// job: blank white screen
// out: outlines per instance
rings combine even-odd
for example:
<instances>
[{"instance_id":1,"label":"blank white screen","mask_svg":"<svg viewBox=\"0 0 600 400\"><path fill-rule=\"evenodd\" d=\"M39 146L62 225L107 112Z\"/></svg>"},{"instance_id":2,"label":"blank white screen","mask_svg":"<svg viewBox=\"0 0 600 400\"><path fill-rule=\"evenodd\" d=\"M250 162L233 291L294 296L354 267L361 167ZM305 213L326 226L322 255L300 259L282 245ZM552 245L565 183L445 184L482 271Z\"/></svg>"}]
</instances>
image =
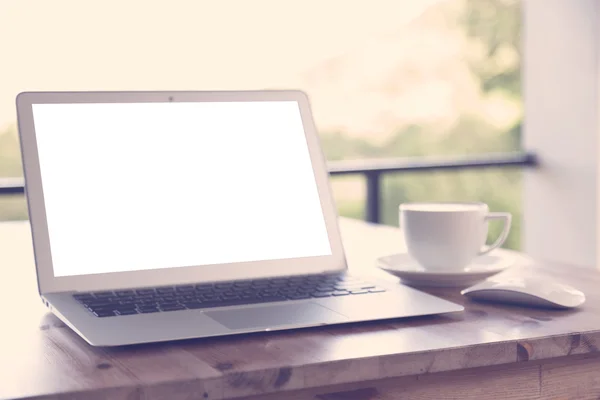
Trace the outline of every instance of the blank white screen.
<instances>
[{"instance_id":1,"label":"blank white screen","mask_svg":"<svg viewBox=\"0 0 600 400\"><path fill-rule=\"evenodd\" d=\"M33 111L54 272L55 277L176 267L330 255L331 251L299 109L297 102L235 102L84 104L34 104Z\"/></svg>"}]
</instances>

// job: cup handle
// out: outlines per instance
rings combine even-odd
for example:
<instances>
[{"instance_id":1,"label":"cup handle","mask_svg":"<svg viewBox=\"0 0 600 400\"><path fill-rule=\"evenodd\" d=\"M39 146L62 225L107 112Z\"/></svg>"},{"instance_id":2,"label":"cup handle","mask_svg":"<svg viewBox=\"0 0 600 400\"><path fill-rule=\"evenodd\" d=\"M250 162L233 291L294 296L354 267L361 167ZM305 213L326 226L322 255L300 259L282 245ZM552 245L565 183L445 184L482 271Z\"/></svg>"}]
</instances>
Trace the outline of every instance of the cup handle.
<instances>
[{"instance_id":1,"label":"cup handle","mask_svg":"<svg viewBox=\"0 0 600 400\"><path fill-rule=\"evenodd\" d=\"M495 249L499 247L504 243L508 236L510 230L512 219L512 215L507 212L490 212L484 217L486 221L493 220L503 220L503 230L499 236L493 244L483 246L478 255L482 255L486 254Z\"/></svg>"}]
</instances>

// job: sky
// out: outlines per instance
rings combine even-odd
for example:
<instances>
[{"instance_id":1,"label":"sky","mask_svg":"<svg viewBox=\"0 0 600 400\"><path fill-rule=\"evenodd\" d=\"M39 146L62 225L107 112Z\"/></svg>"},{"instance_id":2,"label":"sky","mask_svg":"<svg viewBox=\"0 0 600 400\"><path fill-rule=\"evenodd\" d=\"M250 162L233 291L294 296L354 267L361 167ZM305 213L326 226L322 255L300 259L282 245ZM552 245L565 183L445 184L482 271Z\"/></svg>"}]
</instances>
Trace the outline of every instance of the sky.
<instances>
[{"instance_id":1,"label":"sky","mask_svg":"<svg viewBox=\"0 0 600 400\"><path fill-rule=\"evenodd\" d=\"M14 98L20 91L47 90L178 90L253 89L294 86L298 74L321 62L344 53L370 39L393 31L417 17L428 7L441 0L305 0L301 1L263 0L174 0L107 0L100 2L73 0L0 0L0 130L16 120Z\"/></svg>"}]
</instances>

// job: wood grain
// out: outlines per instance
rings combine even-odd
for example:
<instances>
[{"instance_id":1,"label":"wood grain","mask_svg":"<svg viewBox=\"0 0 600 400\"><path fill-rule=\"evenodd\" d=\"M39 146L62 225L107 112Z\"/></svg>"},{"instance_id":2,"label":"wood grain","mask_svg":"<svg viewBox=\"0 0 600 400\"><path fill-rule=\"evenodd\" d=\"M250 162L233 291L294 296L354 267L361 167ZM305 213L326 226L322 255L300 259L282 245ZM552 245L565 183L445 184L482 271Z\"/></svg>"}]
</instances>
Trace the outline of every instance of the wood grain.
<instances>
[{"instance_id":1,"label":"wood grain","mask_svg":"<svg viewBox=\"0 0 600 400\"><path fill-rule=\"evenodd\" d=\"M580 310L550 311L470 302L461 296L458 289L426 289L429 293L465 304L465 312L446 315L282 332L105 349L91 347L45 309L37 293L29 229L26 223L1 223L0 228L0 268L7 279L0 280L0 301L3 305L0 326L0 399L27 398L64 399L217 399L272 394L272 399L310 392L317 399L437 398L451 390L459 398L475 398L470 393L499 398L569 398L575 389L584 397L598 392L598 358L580 359L597 353L600 344L600 272L541 263L525 267L516 266L504 273L550 277L574 285L586 293L588 300ZM403 249L402 236L400 230L342 219L342 230L350 267L356 273L376 276L392 281L397 279L374 268L376 258ZM476 387L480 381L487 384L485 392ZM574 382L573 387L560 384L559 380ZM518 383L523 391L509 388ZM376 386L365 386L364 382L377 382Z\"/></svg>"},{"instance_id":2,"label":"wood grain","mask_svg":"<svg viewBox=\"0 0 600 400\"><path fill-rule=\"evenodd\" d=\"M597 400L600 396L600 362L597 357L582 358L576 362L569 360L562 360L558 362L545 364L541 366L541 398L548 399L578 399L582 400L591 399Z\"/></svg>"},{"instance_id":3,"label":"wood grain","mask_svg":"<svg viewBox=\"0 0 600 400\"><path fill-rule=\"evenodd\" d=\"M591 356L568 357L535 362L505 364L498 366L458 370L450 372L426 374L392 379L386 379L303 390L285 394L285 400L380 400L403 399L431 400L446 399L484 400L489 399L534 399L539 400L574 399L597 399L600 395L600 355ZM281 394L271 394L251 397L246 400L275 400L281 398Z\"/></svg>"}]
</instances>

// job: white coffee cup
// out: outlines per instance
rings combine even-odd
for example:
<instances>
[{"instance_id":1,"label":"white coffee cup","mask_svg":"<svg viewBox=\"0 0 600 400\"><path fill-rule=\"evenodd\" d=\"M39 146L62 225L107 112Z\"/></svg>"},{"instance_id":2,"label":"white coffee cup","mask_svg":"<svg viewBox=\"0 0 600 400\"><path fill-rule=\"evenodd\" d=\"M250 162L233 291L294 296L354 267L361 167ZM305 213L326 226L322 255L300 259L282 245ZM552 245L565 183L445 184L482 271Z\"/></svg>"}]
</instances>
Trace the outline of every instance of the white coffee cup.
<instances>
[{"instance_id":1,"label":"white coffee cup","mask_svg":"<svg viewBox=\"0 0 600 400\"><path fill-rule=\"evenodd\" d=\"M484 203L406 203L400 205L400 225L403 230L409 255L425 269L436 270L458 270L463 269L471 263L475 257L488 253L502 245L505 241L510 230L511 222L511 214L506 212L490 212L488 206ZM488 221L497 219L502 220L504 225L502 232L496 241L490 245L486 245L488 230Z\"/></svg>"}]
</instances>

